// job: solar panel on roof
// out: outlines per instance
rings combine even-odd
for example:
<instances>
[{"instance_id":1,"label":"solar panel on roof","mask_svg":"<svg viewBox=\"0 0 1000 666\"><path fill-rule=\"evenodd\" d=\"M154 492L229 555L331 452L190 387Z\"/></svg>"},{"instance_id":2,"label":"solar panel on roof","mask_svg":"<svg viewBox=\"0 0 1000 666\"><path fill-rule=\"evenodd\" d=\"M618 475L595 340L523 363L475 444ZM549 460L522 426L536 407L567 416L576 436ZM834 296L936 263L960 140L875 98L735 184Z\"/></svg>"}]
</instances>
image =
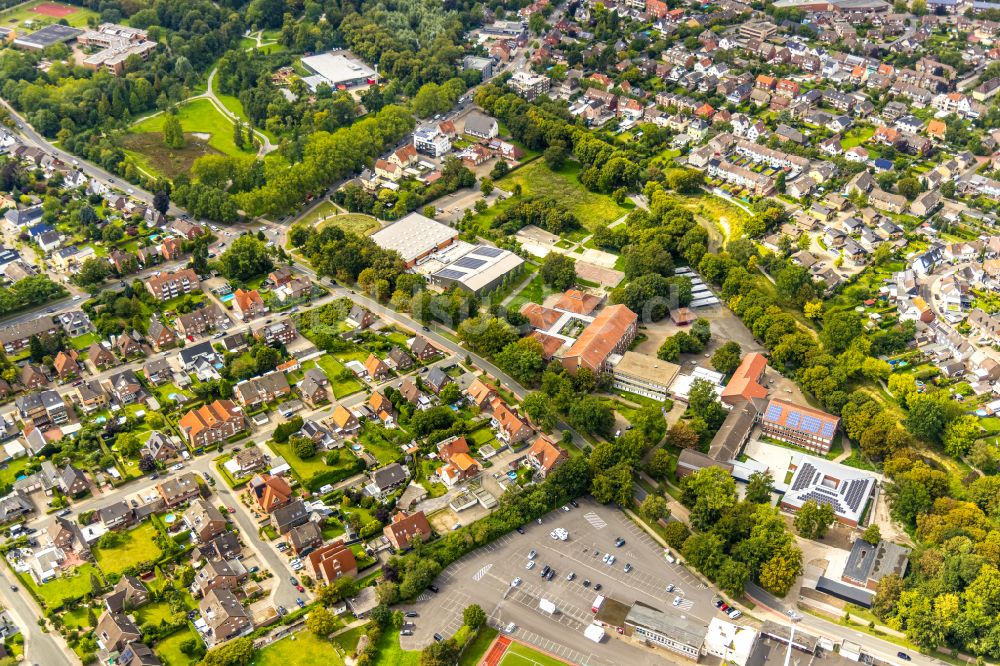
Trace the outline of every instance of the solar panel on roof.
<instances>
[{"instance_id":1,"label":"solar panel on roof","mask_svg":"<svg viewBox=\"0 0 1000 666\"><path fill-rule=\"evenodd\" d=\"M476 248L475 253L482 256L491 257L495 257L499 256L503 253L503 249L486 246L480 246Z\"/></svg>"},{"instance_id":2,"label":"solar panel on roof","mask_svg":"<svg viewBox=\"0 0 1000 666\"><path fill-rule=\"evenodd\" d=\"M792 412L787 416L786 424L788 427L795 428L799 427L801 416L798 412Z\"/></svg>"},{"instance_id":3,"label":"solar panel on roof","mask_svg":"<svg viewBox=\"0 0 1000 666\"><path fill-rule=\"evenodd\" d=\"M773 421L779 418L781 414L782 410L781 406L777 405L770 405L765 414L765 420Z\"/></svg>"},{"instance_id":4,"label":"solar panel on roof","mask_svg":"<svg viewBox=\"0 0 1000 666\"><path fill-rule=\"evenodd\" d=\"M821 433L823 437L832 437L834 433L834 423L828 421L823 424L822 428Z\"/></svg>"},{"instance_id":5,"label":"solar panel on roof","mask_svg":"<svg viewBox=\"0 0 1000 666\"><path fill-rule=\"evenodd\" d=\"M486 260L474 258L476 257L465 256L452 264L453 266L472 269L477 269L486 264Z\"/></svg>"},{"instance_id":6,"label":"solar panel on roof","mask_svg":"<svg viewBox=\"0 0 1000 666\"><path fill-rule=\"evenodd\" d=\"M460 279L465 277L465 273L449 269L441 269L438 273L434 274L438 277L448 279Z\"/></svg>"},{"instance_id":7,"label":"solar panel on roof","mask_svg":"<svg viewBox=\"0 0 1000 666\"><path fill-rule=\"evenodd\" d=\"M802 422L801 429L814 434L818 433L822 422L814 416L807 415L803 417Z\"/></svg>"}]
</instances>

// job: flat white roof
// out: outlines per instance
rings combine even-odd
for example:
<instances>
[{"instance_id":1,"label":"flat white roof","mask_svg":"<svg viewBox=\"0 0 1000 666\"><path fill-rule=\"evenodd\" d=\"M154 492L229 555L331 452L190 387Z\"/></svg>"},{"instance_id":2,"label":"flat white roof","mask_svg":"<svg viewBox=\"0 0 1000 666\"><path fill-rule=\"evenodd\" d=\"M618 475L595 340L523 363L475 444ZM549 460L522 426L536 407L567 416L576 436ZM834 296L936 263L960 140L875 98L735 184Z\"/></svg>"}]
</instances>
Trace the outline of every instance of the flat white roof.
<instances>
[{"instance_id":1,"label":"flat white roof","mask_svg":"<svg viewBox=\"0 0 1000 666\"><path fill-rule=\"evenodd\" d=\"M328 53L305 57L301 59L303 65L324 78L332 85L373 77L376 73L373 69L360 60L348 57L340 53Z\"/></svg>"},{"instance_id":2,"label":"flat white roof","mask_svg":"<svg viewBox=\"0 0 1000 666\"><path fill-rule=\"evenodd\" d=\"M457 230L418 213L412 213L373 234L371 238L380 248L397 251L406 262L410 262L432 250L439 245L450 239L457 238L458 234Z\"/></svg>"}]
</instances>

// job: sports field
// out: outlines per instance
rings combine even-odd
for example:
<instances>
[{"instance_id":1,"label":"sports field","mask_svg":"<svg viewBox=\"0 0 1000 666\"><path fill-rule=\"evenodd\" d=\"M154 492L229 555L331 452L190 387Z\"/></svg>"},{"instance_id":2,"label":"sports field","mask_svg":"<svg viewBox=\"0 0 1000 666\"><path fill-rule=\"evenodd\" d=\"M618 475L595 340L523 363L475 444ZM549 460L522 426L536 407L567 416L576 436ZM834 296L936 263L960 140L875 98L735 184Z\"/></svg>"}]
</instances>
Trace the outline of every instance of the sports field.
<instances>
[{"instance_id":1,"label":"sports field","mask_svg":"<svg viewBox=\"0 0 1000 666\"><path fill-rule=\"evenodd\" d=\"M531 648L521 643L513 642L504 653L499 662L499 666L565 666L567 662L565 662Z\"/></svg>"},{"instance_id":2,"label":"sports field","mask_svg":"<svg viewBox=\"0 0 1000 666\"><path fill-rule=\"evenodd\" d=\"M98 17L97 13L86 8L55 2L43 0L33 2L0 12L0 26L14 28L18 34L25 34L54 23L61 19L65 19L68 24L75 27L85 27L89 17Z\"/></svg>"}]
</instances>

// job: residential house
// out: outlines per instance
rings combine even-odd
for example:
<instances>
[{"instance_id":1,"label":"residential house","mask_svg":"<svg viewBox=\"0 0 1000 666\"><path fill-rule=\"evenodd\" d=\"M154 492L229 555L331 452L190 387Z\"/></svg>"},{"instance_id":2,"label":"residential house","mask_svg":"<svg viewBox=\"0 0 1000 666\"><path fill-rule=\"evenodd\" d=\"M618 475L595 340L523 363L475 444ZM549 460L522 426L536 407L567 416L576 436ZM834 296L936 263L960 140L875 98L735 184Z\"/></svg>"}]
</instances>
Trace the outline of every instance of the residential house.
<instances>
[{"instance_id":1,"label":"residential house","mask_svg":"<svg viewBox=\"0 0 1000 666\"><path fill-rule=\"evenodd\" d=\"M109 348L105 347L103 343L99 342L93 342L88 349L88 360L99 370L105 370L118 364L118 359Z\"/></svg>"},{"instance_id":2,"label":"residential house","mask_svg":"<svg viewBox=\"0 0 1000 666\"><path fill-rule=\"evenodd\" d=\"M437 474L448 487L464 482L478 475L481 471L481 467L477 461L472 458L468 444L465 437L455 436L438 443L438 455L445 464L437 468Z\"/></svg>"},{"instance_id":3,"label":"residential house","mask_svg":"<svg viewBox=\"0 0 1000 666\"><path fill-rule=\"evenodd\" d=\"M80 374L81 370L80 366L78 362L79 354L76 350L72 349L68 351L59 351L53 362L53 367L59 380L65 381Z\"/></svg>"},{"instance_id":4,"label":"residential house","mask_svg":"<svg viewBox=\"0 0 1000 666\"><path fill-rule=\"evenodd\" d=\"M178 428L191 445L198 447L203 447L229 438L246 429L246 422L242 411L231 400L217 400L211 403L189 411L178 421Z\"/></svg>"},{"instance_id":5,"label":"residential house","mask_svg":"<svg viewBox=\"0 0 1000 666\"><path fill-rule=\"evenodd\" d=\"M203 334L216 328L227 329L230 323L229 319L215 303L210 303L189 313L179 315L176 320L176 326L178 331L189 339Z\"/></svg>"},{"instance_id":6,"label":"residential house","mask_svg":"<svg viewBox=\"0 0 1000 666\"><path fill-rule=\"evenodd\" d=\"M284 478L266 473L262 473L253 477L248 485L257 503L264 512L269 514L276 509L288 503L292 498L292 489Z\"/></svg>"},{"instance_id":7,"label":"residential house","mask_svg":"<svg viewBox=\"0 0 1000 666\"><path fill-rule=\"evenodd\" d=\"M142 339L138 332L134 331L131 333L123 333L113 338L114 342L114 346L118 353L125 359L148 355L147 348L145 348L141 341Z\"/></svg>"},{"instance_id":8,"label":"residential house","mask_svg":"<svg viewBox=\"0 0 1000 666\"><path fill-rule=\"evenodd\" d=\"M373 381L379 382L385 379L391 375L391 371L387 365L379 358L371 353L364 363L365 370Z\"/></svg>"},{"instance_id":9,"label":"residential house","mask_svg":"<svg viewBox=\"0 0 1000 666\"><path fill-rule=\"evenodd\" d=\"M431 369L424 380L425 386L438 395L447 383L451 382L451 377L439 366Z\"/></svg>"},{"instance_id":10,"label":"residential house","mask_svg":"<svg viewBox=\"0 0 1000 666\"><path fill-rule=\"evenodd\" d=\"M318 523L312 521L308 521L292 528L285 535L286 543L288 543L292 552L297 556L301 556L304 550L313 549L323 543L323 538L322 531Z\"/></svg>"},{"instance_id":11,"label":"residential house","mask_svg":"<svg viewBox=\"0 0 1000 666\"><path fill-rule=\"evenodd\" d=\"M381 422L387 426L392 427L394 422L395 414L395 409L391 402L379 391L374 391L369 399L368 405L374 414L378 417Z\"/></svg>"},{"instance_id":12,"label":"residential house","mask_svg":"<svg viewBox=\"0 0 1000 666\"><path fill-rule=\"evenodd\" d=\"M107 388L112 397L122 406L129 405L144 399L148 394L133 371L127 369L111 376L107 381Z\"/></svg>"},{"instance_id":13,"label":"residential house","mask_svg":"<svg viewBox=\"0 0 1000 666\"><path fill-rule=\"evenodd\" d=\"M363 330L374 324L377 319L374 314L362 306L354 304L346 320L347 324L354 328Z\"/></svg>"},{"instance_id":14,"label":"residential house","mask_svg":"<svg viewBox=\"0 0 1000 666\"><path fill-rule=\"evenodd\" d=\"M98 509L98 515L105 528L109 529L116 529L126 527L132 524L135 518L134 513L129 505L125 501L120 501Z\"/></svg>"},{"instance_id":15,"label":"residential house","mask_svg":"<svg viewBox=\"0 0 1000 666\"><path fill-rule=\"evenodd\" d=\"M226 530L226 519L216 506L203 498L195 498L183 515L183 521L200 542L207 543Z\"/></svg>"},{"instance_id":16,"label":"residential house","mask_svg":"<svg viewBox=\"0 0 1000 666\"><path fill-rule=\"evenodd\" d=\"M396 551L403 551L410 548L414 540L425 540L430 538L432 531L430 524L422 511L410 514L400 511L393 515L391 523L383 528L383 534Z\"/></svg>"},{"instance_id":17,"label":"residential house","mask_svg":"<svg viewBox=\"0 0 1000 666\"><path fill-rule=\"evenodd\" d=\"M211 645L215 645L248 632L253 629L253 623L249 614L236 597L229 589L222 588L209 591L198 605L202 620L206 623L208 630L205 640Z\"/></svg>"},{"instance_id":18,"label":"residential house","mask_svg":"<svg viewBox=\"0 0 1000 666\"><path fill-rule=\"evenodd\" d=\"M143 448L143 454L151 456L156 461L163 462L177 456L178 452L177 446L174 444L169 435L154 430L150 434Z\"/></svg>"},{"instance_id":19,"label":"residential house","mask_svg":"<svg viewBox=\"0 0 1000 666\"><path fill-rule=\"evenodd\" d=\"M353 551L341 541L335 541L324 545L309 553L308 560L310 568L316 580L326 584L330 584L344 576L354 577L357 573L357 563Z\"/></svg>"},{"instance_id":20,"label":"residential house","mask_svg":"<svg viewBox=\"0 0 1000 666\"><path fill-rule=\"evenodd\" d=\"M267 465L268 458L257 445L245 447L232 458L235 462L235 472L238 477L243 477L265 469Z\"/></svg>"},{"instance_id":21,"label":"residential house","mask_svg":"<svg viewBox=\"0 0 1000 666\"><path fill-rule=\"evenodd\" d=\"M284 373L276 370L263 375L239 382L234 387L234 395L239 403L244 407L252 409L264 404L274 402L291 394L291 388Z\"/></svg>"},{"instance_id":22,"label":"residential house","mask_svg":"<svg viewBox=\"0 0 1000 666\"><path fill-rule=\"evenodd\" d=\"M388 352L386 363L391 363L395 370L399 371L403 371L407 370L413 366L414 362L411 356L400 347L394 347Z\"/></svg>"},{"instance_id":23,"label":"residential house","mask_svg":"<svg viewBox=\"0 0 1000 666\"><path fill-rule=\"evenodd\" d=\"M491 425L495 430L497 438L505 444L513 446L529 438L533 433L532 428L499 398L495 398L491 406L492 410Z\"/></svg>"},{"instance_id":24,"label":"residential house","mask_svg":"<svg viewBox=\"0 0 1000 666\"><path fill-rule=\"evenodd\" d=\"M141 633L132 620L122 612L114 613L105 610L101 615L94 633L98 647L107 652L120 652L129 644L140 640Z\"/></svg>"},{"instance_id":25,"label":"residential house","mask_svg":"<svg viewBox=\"0 0 1000 666\"><path fill-rule=\"evenodd\" d=\"M327 386L329 382L325 374L320 370L316 368L312 368L307 370L303 379L297 387L304 401L310 406L315 407L328 401L329 397Z\"/></svg>"},{"instance_id":26,"label":"residential house","mask_svg":"<svg viewBox=\"0 0 1000 666\"><path fill-rule=\"evenodd\" d=\"M249 290L237 289L232 300L233 308L234 313L243 321L247 321L262 316L267 313L268 309L264 303L263 299L257 290Z\"/></svg>"},{"instance_id":27,"label":"residential house","mask_svg":"<svg viewBox=\"0 0 1000 666\"><path fill-rule=\"evenodd\" d=\"M122 613L138 608L149 601L149 591L139 579L132 575L125 574L118 581L109 595L104 600L104 608L111 613Z\"/></svg>"},{"instance_id":28,"label":"residential house","mask_svg":"<svg viewBox=\"0 0 1000 666\"><path fill-rule=\"evenodd\" d=\"M567 452L546 435L539 435L528 450L525 457L527 464L531 466L541 478L545 477L565 462L569 457Z\"/></svg>"},{"instance_id":29,"label":"residential house","mask_svg":"<svg viewBox=\"0 0 1000 666\"><path fill-rule=\"evenodd\" d=\"M297 338L297 332L290 319L285 319L280 321L253 329L252 334L258 340L270 345L276 342L287 344L293 341Z\"/></svg>"},{"instance_id":30,"label":"residential house","mask_svg":"<svg viewBox=\"0 0 1000 666\"><path fill-rule=\"evenodd\" d=\"M201 491L198 481L198 476L192 472L186 472L174 478L168 478L155 486L166 507L170 508L182 504L199 496Z\"/></svg>"},{"instance_id":31,"label":"residential house","mask_svg":"<svg viewBox=\"0 0 1000 666\"><path fill-rule=\"evenodd\" d=\"M346 434L352 433L360 428L360 423L356 415L339 403L330 418L330 422L334 427L336 432Z\"/></svg>"},{"instance_id":32,"label":"residential house","mask_svg":"<svg viewBox=\"0 0 1000 666\"><path fill-rule=\"evenodd\" d=\"M416 335L410 342L409 350L419 361L426 362L441 353L428 339L420 335Z\"/></svg>"},{"instance_id":33,"label":"residential house","mask_svg":"<svg viewBox=\"0 0 1000 666\"><path fill-rule=\"evenodd\" d=\"M173 371L169 363L166 358L159 358L148 361L144 364L142 370L143 374L150 383L156 386L172 381Z\"/></svg>"},{"instance_id":34,"label":"residential house","mask_svg":"<svg viewBox=\"0 0 1000 666\"><path fill-rule=\"evenodd\" d=\"M159 351L172 347L177 341L177 337L172 329L158 318L153 316L150 323L147 334L147 338L152 345L154 350Z\"/></svg>"},{"instance_id":35,"label":"residential house","mask_svg":"<svg viewBox=\"0 0 1000 666\"><path fill-rule=\"evenodd\" d=\"M379 499L382 499L393 491L405 485L409 478L408 469L397 463L392 463L388 465L370 472L370 482L365 489L368 494Z\"/></svg>"},{"instance_id":36,"label":"residential house","mask_svg":"<svg viewBox=\"0 0 1000 666\"><path fill-rule=\"evenodd\" d=\"M274 509L270 513L270 524L279 535L287 534L291 529L304 523L308 520L309 512L301 499L296 499Z\"/></svg>"},{"instance_id":37,"label":"residential house","mask_svg":"<svg viewBox=\"0 0 1000 666\"><path fill-rule=\"evenodd\" d=\"M20 377L20 383L25 389L30 390L43 387L48 385L48 378L39 366L37 366L30 362L26 362L21 368Z\"/></svg>"}]
</instances>

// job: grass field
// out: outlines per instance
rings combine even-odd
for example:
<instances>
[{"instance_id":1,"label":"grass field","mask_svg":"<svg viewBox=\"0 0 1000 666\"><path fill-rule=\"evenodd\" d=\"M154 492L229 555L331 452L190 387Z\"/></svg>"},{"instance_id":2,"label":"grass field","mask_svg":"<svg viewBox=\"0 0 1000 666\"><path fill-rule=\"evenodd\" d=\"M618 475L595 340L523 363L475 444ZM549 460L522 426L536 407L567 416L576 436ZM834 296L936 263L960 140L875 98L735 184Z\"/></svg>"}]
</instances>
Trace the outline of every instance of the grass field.
<instances>
[{"instance_id":1,"label":"grass field","mask_svg":"<svg viewBox=\"0 0 1000 666\"><path fill-rule=\"evenodd\" d=\"M97 562L105 573L113 573L120 572L129 567L145 561L155 561L161 554L159 547L154 543L153 539L157 532L156 528L149 522L145 522L138 527L122 534L126 540L120 545L113 548L103 548L95 547L93 551Z\"/></svg>"},{"instance_id":2,"label":"grass field","mask_svg":"<svg viewBox=\"0 0 1000 666\"><path fill-rule=\"evenodd\" d=\"M65 600L79 598L92 591L91 580L91 573L97 573L97 569L93 564L86 563L75 568L67 575L61 576L42 585L38 586L30 575L19 576L23 583L28 586L50 607L59 607Z\"/></svg>"},{"instance_id":3,"label":"grass field","mask_svg":"<svg viewBox=\"0 0 1000 666\"><path fill-rule=\"evenodd\" d=\"M565 662L533 649L523 644L517 643L512 643L504 654L500 662L500 666L565 666Z\"/></svg>"},{"instance_id":4,"label":"grass field","mask_svg":"<svg viewBox=\"0 0 1000 666\"><path fill-rule=\"evenodd\" d=\"M360 235L367 235L379 229L381 225L376 218L368 215L355 213L342 213L328 218L318 224L316 228L321 229L327 226L335 226L341 228L343 231Z\"/></svg>"},{"instance_id":5,"label":"grass field","mask_svg":"<svg viewBox=\"0 0 1000 666\"><path fill-rule=\"evenodd\" d=\"M144 164L161 171L173 170L175 174L189 169L194 160L206 154L224 154L229 155L248 154L253 151L241 151L233 141L233 123L225 116L207 99L198 99L177 107L177 116L185 133L187 146L179 150L167 149L162 143L162 130L166 115L162 113L142 119L131 128L131 134L124 137L125 148L139 155ZM208 135L207 140L194 134Z\"/></svg>"},{"instance_id":6,"label":"grass field","mask_svg":"<svg viewBox=\"0 0 1000 666\"><path fill-rule=\"evenodd\" d=\"M610 223L628 213L630 208L618 205L608 196L588 191L576 178L580 170L580 165L574 162L565 164L558 172L552 170L540 159L514 171L500 180L496 185L509 192L516 184L520 184L524 195L539 195L551 197L575 215L583 226L591 230L602 224Z\"/></svg>"},{"instance_id":7,"label":"grass field","mask_svg":"<svg viewBox=\"0 0 1000 666\"><path fill-rule=\"evenodd\" d=\"M540 276L536 275L511 301L509 305L510 309L519 310L524 303L531 302L541 304L544 294L545 287Z\"/></svg>"},{"instance_id":8,"label":"grass field","mask_svg":"<svg viewBox=\"0 0 1000 666\"><path fill-rule=\"evenodd\" d=\"M496 630L488 626L482 626L476 635L466 646L457 665L460 666L476 666L485 655L486 651L498 634Z\"/></svg>"},{"instance_id":9,"label":"grass field","mask_svg":"<svg viewBox=\"0 0 1000 666\"><path fill-rule=\"evenodd\" d=\"M25 468L29 462L29 458L24 457L11 460L4 469L0 470L0 484L7 485L12 485L17 478L22 475Z\"/></svg>"},{"instance_id":10,"label":"grass field","mask_svg":"<svg viewBox=\"0 0 1000 666\"><path fill-rule=\"evenodd\" d=\"M325 460L325 454L319 452L314 456L308 459L303 459L296 455L290 445L271 442L270 446L284 458L292 468L294 473L299 477L302 482L306 482L314 476L331 470L332 468L326 465ZM352 455L348 453L345 455Z\"/></svg>"},{"instance_id":11,"label":"grass field","mask_svg":"<svg viewBox=\"0 0 1000 666\"><path fill-rule=\"evenodd\" d=\"M332 642L317 637L309 631L299 631L291 636L273 643L258 652L253 663L257 666L313 666L317 664L326 664L332 666L342 666L344 663Z\"/></svg>"},{"instance_id":12,"label":"grass field","mask_svg":"<svg viewBox=\"0 0 1000 666\"><path fill-rule=\"evenodd\" d=\"M25 21L31 21L31 31L56 22L60 19L65 19L70 26L79 27L85 27L89 17L97 18L99 14L86 8L45 0L38 0L24 5L0 12L0 25L7 27L18 27L23 25ZM70 12L60 16L51 15L35 9L41 6L63 8ZM17 30L19 36L28 30Z\"/></svg>"}]
</instances>

